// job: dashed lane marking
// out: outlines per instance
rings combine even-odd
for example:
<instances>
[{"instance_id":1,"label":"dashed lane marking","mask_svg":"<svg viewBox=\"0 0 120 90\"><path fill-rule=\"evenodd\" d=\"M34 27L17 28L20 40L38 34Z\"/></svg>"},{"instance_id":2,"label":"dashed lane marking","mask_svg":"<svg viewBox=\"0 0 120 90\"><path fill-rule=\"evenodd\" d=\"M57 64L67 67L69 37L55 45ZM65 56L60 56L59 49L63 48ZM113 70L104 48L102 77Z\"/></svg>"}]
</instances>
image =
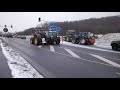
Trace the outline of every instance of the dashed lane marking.
<instances>
[{"instance_id":1,"label":"dashed lane marking","mask_svg":"<svg viewBox=\"0 0 120 90\"><path fill-rule=\"evenodd\" d=\"M51 44L50 46L50 51L55 52L55 50L53 46Z\"/></svg>"},{"instance_id":2,"label":"dashed lane marking","mask_svg":"<svg viewBox=\"0 0 120 90\"><path fill-rule=\"evenodd\" d=\"M115 67L116 67L120 68L120 65L112 61L102 57L98 55L90 54L91 55L94 57L95 57L105 62L114 66Z\"/></svg>"},{"instance_id":3,"label":"dashed lane marking","mask_svg":"<svg viewBox=\"0 0 120 90\"><path fill-rule=\"evenodd\" d=\"M118 72L115 73L118 75L120 75L120 73Z\"/></svg>"},{"instance_id":4,"label":"dashed lane marking","mask_svg":"<svg viewBox=\"0 0 120 90\"><path fill-rule=\"evenodd\" d=\"M38 48L42 48L42 45L39 45Z\"/></svg>"},{"instance_id":5,"label":"dashed lane marking","mask_svg":"<svg viewBox=\"0 0 120 90\"><path fill-rule=\"evenodd\" d=\"M70 50L69 49L65 49L68 53L72 55L73 57L80 58L79 56Z\"/></svg>"},{"instance_id":6,"label":"dashed lane marking","mask_svg":"<svg viewBox=\"0 0 120 90\"><path fill-rule=\"evenodd\" d=\"M109 57L107 56L103 56L102 54L102 57L110 59L112 59L120 61L120 59L116 58ZM82 51L78 51L73 49L69 49L72 51L78 52L90 55L90 54ZM66 49L63 47L57 47L59 48ZM58 46L53 46L56 47ZM93 54L95 53L90 53ZM94 54L97 55L99 54ZM68 49L68 48L67 47L67 49ZM100 56L101 56L101 55L100 54Z\"/></svg>"}]
</instances>

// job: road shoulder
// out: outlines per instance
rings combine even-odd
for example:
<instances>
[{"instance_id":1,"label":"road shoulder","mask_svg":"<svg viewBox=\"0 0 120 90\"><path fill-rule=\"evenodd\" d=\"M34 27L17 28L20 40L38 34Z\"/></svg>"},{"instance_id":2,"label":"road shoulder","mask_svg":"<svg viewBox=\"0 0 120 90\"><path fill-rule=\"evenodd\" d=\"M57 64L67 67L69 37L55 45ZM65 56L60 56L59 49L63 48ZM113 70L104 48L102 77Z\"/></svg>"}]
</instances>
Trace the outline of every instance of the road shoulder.
<instances>
[{"instance_id":1,"label":"road shoulder","mask_svg":"<svg viewBox=\"0 0 120 90\"><path fill-rule=\"evenodd\" d=\"M8 66L7 61L4 55L3 56L1 45L0 47L0 78L11 78L12 77L11 72ZM0 38L0 40L1 40L1 39ZM0 43L1 43L1 42L0 41Z\"/></svg>"}]
</instances>

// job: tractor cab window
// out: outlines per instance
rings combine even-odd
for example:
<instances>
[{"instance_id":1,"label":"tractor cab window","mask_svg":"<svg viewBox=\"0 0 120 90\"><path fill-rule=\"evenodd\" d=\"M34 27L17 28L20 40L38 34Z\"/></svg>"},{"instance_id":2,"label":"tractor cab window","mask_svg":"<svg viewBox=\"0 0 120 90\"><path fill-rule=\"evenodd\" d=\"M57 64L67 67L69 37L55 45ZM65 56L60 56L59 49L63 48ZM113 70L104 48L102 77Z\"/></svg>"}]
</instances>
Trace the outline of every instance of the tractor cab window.
<instances>
[{"instance_id":1,"label":"tractor cab window","mask_svg":"<svg viewBox=\"0 0 120 90\"><path fill-rule=\"evenodd\" d=\"M48 32L48 35L51 36L57 36L57 33L55 32Z\"/></svg>"},{"instance_id":2,"label":"tractor cab window","mask_svg":"<svg viewBox=\"0 0 120 90\"><path fill-rule=\"evenodd\" d=\"M44 32L42 32L40 33L42 38L45 38L46 37L46 33Z\"/></svg>"},{"instance_id":3,"label":"tractor cab window","mask_svg":"<svg viewBox=\"0 0 120 90\"><path fill-rule=\"evenodd\" d=\"M74 35L76 33L73 31L68 31L70 32L66 32L66 35Z\"/></svg>"},{"instance_id":4,"label":"tractor cab window","mask_svg":"<svg viewBox=\"0 0 120 90\"><path fill-rule=\"evenodd\" d=\"M89 36L88 33L84 33L84 35L82 36L88 37Z\"/></svg>"},{"instance_id":5,"label":"tractor cab window","mask_svg":"<svg viewBox=\"0 0 120 90\"><path fill-rule=\"evenodd\" d=\"M86 33L82 32L84 33L80 33L78 34L82 37L88 37L88 33Z\"/></svg>"}]
</instances>

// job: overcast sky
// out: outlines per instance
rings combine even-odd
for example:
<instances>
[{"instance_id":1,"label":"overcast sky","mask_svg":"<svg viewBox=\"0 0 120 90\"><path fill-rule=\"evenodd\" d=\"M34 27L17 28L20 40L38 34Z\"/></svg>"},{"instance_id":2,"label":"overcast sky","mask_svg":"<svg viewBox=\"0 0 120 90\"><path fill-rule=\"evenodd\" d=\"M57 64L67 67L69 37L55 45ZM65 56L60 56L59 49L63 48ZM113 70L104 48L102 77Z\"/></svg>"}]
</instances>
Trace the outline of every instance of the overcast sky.
<instances>
[{"instance_id":1,"label":"overcast sky","mask_svg":"<svg viewBox=\"0 0 120 90\"><path fill-rule=\"evenodd\" d=\"M22 31L28 28L37 26L39 24L38 19L40 16L42 20L51 21L72 21L85 19L92 18L97 18L109 16L113 16L120 15L120 12L0 12L0 26L4 26L5 24L11 26L9 25L13 25L14 28L13 29L9 29L9 32ZM4 29L0 27L0 31L1 31Z\"/></svg>"}]
</instances>

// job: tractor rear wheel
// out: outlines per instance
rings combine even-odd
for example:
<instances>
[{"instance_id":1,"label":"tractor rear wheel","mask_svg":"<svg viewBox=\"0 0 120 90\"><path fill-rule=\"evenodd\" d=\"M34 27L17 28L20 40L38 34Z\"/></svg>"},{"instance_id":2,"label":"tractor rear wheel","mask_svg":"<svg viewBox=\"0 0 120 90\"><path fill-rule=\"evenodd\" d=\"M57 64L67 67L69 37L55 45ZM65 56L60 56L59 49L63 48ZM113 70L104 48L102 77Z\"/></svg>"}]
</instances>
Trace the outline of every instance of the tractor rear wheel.
<instances>
[{"instance_id":1,"label":"tractor rear wheel","mask_svg":"<svg viewBox=\"0 0 120 90\"><path fill-rule=\"evenodd\" d=\"M72 39L72 43L75 44L76 44L76 39Z\"/></svg>"},{"instance_id":2,"label":"tractor rear wheel","mask_svg":"<svg viewBox=\"0 0 120 90\"><path fill-rule=\"evenodd\" d=\"M37 37L34 37L34 45L42 45L42 39Z\"/></svg>"},{"instance_id":3,"label":"tractor rear wheel","mask_svg":"<svg viewBox=\"0 0 120 90\"><path fill-rule=\"evenodd\" d=\"M67 41L67 37L64 37L64 41Z\"/></svg>"},{"instance_id":4,"label":"tractor rear wheel","mask_svg":"<svg viewBox=\"0 0 120 90\"><path fill-rule=\"evenodd\" d=\"M54 40L52 39L50 39L49 44L52 45L54 44Z\"/></svg>"},{"instance_id":5,"label":"tractor rear wheel","mask_svg":"<svg viewBox=\"0 0 120 90\"><path fill-rule=\"evenodd\" d=\"M56 43L56 44L60 44L60 38L57 38Z\"/></svg>"}]
</instances>

